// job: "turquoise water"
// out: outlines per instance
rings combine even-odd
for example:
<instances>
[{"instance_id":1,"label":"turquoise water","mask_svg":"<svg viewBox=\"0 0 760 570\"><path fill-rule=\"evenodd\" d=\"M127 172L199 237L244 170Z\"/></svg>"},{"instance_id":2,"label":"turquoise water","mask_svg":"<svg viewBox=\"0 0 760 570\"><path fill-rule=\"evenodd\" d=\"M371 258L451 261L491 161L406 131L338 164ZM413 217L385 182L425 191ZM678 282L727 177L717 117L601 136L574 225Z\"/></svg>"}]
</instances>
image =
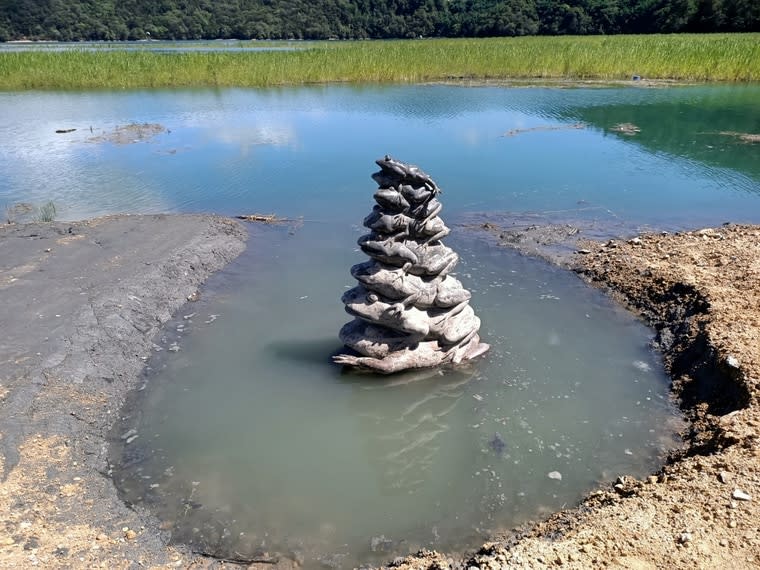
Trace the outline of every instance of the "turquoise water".
<instances>
[{"instance_id":1,"label":"turquoise water","mask_svg":"<svg viewBox=\"0 0 760 570\"><path fill-rule=\"evenodd\" d=\"M374 159L388 153L426 169L444 190L448 217L466 211L576 210L580 203L587 212L606 210L635 224L679 227L735 221L757 221L760 217L760 145L744 144L723 132L760 132L760 86L705 86L662 89L568 89L432 86L334 86L256 90L175 90L120 92L0 93L0 200L6 203L55 201L60 218L71 219L115 212L213 211L225 214L272 212L284 216L342 223L358 220L364 213ZM145 142L121 145L88 141L129 123L157 123L169 130ZM617 123L634 123L642 130L632 137L611 130ZM77 128L73 133L55 134L61 128ZM581 122L583 129L565 128Z\"/></svg>"}]
</instances>

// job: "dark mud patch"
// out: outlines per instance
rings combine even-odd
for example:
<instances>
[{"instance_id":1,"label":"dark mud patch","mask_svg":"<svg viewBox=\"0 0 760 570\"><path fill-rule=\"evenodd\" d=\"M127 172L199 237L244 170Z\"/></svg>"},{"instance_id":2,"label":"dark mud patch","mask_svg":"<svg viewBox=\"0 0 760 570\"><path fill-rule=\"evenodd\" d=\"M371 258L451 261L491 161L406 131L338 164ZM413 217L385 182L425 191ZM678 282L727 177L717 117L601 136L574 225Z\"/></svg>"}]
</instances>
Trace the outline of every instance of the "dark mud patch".
<instances>
[{"instance_id":1,"label":"dark mud patch","mask_svg":"<svg viewBox=\"0 0 760 570\"><path fill-rule=\"evenodd\" d=\"M232 220L207 216L116 216L80 222L0 225L0 320L4 334L0 346L0 510L5 533L0 545L0 567L121 567L136 563L147 566L184 566L188 552L167 546L165 530L149 515L131 510L120 500L108 475L106 436L127 393L133 388L152 349L152 339L180 306L196 295L201 282L243 251L246 231Z\"/></svg>"}]
</instances>

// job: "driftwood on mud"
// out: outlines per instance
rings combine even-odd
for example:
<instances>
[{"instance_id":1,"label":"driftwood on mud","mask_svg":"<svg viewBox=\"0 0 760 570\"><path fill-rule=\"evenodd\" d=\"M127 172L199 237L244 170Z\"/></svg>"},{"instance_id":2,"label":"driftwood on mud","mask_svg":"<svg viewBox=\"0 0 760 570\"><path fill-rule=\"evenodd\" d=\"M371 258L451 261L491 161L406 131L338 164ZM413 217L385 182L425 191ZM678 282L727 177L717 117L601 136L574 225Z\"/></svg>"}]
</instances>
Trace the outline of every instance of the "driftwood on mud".
<instances>
[{"instance_id":1,"label":"driftwood on mud","mask_svg":"<svg viewBox=\"0 0 760 570\"><path fill-rule=\"evenodd\" d=\"M274 214L256 214L239 215L235 218L245 221L252 222L257 222L269 224L283 222L288 221L287 219L278 217Z\"/></svg>"}]
</instances>

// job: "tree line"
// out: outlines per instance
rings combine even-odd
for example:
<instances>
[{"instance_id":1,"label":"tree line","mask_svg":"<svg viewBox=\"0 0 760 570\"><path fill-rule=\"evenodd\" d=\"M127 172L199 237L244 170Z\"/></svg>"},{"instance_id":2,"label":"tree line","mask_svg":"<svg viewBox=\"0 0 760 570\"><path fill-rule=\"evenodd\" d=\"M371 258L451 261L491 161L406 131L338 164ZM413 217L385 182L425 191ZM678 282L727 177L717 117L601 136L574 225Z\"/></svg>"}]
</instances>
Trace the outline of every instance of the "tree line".
<instances>
[{"instance_id":1,"label":"tree line","mask_svg":"<svg viewBox=\"0 0 760 570\"><path fill-rule=\"evenodd\" d=\"M705 32L760 32L760 1L756 0L0 0L0 40L41 39L64 41L98 40L185 39L335 39L514 36L527 35Z\"/></svg>"}]
</instances>

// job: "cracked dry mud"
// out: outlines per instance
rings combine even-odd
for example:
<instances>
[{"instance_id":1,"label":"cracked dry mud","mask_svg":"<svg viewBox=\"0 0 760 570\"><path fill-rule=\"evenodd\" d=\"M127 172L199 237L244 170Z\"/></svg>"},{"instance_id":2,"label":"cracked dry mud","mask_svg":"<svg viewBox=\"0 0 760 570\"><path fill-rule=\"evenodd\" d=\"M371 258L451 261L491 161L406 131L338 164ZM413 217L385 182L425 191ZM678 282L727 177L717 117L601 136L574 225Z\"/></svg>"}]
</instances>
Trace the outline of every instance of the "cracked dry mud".
<instances>
[{"instance_id":1,"label":"cracked dry mud","mask_svg":"<svg viewBox=\"0 0 760 570\"><path fill-rule=\"evenodd\" d=\"M244 247L244 231L233 221L204 216L122 216L71 224L36 224L0 227L0 420L2 454L0 492L0 567L23 568L239 567L231 563L200 557L178 546L167 546L168 535L148 513L132 511L120 502L106 471L106 433L126 391L134 385L156 332L209 275L236 256ZM487 568L756 568L760 566L760 466L758 388L760 380L760 226L729 226L671 235L644 235L632 240L581 243L573 264L581 276L631 307L655 328L666 364L674 380L673 389L690 421L686 447L669 459L661 471L641 481L622 476L589 495L578 507L552 515L548 520L511 532L484 546L468 560L455 561L446 554L424 551L391 564L396 567L414 569L456 566Z\"/></svg>"}]
</instances>

